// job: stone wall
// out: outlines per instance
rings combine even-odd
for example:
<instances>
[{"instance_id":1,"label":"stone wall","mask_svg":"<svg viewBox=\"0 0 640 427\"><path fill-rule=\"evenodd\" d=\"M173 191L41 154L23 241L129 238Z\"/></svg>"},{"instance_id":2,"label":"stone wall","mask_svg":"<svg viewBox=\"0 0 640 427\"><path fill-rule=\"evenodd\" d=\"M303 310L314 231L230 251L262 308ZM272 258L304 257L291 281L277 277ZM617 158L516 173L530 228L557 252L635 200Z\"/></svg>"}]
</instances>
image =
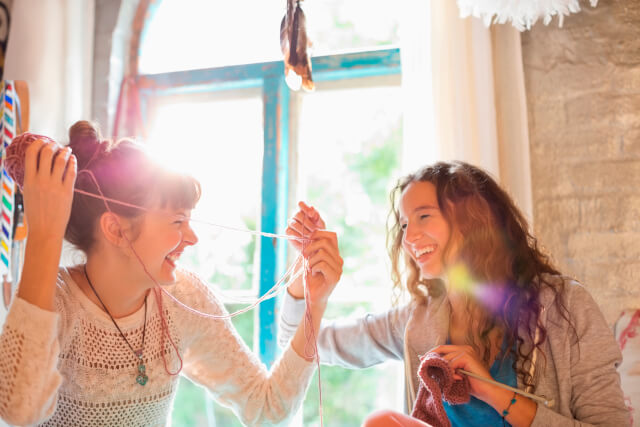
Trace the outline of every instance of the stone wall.
<instances>
[{"instance_id":1,"label":"stone wall","mask_svg":"<svg viewBox=\"0 0 640 427\"><path fill-rule=\"evenodd\" d=\"M583 2L583 12L565 19L564 28L558 28L556 19L547 28L540 23L529 32L522 33L522 42L530 135L535 232L563 272L576 277L591 291L611 324L623 307L640 307L640 150L640 0L601 0L595 9Z\"/></svg>"}]
</instances>

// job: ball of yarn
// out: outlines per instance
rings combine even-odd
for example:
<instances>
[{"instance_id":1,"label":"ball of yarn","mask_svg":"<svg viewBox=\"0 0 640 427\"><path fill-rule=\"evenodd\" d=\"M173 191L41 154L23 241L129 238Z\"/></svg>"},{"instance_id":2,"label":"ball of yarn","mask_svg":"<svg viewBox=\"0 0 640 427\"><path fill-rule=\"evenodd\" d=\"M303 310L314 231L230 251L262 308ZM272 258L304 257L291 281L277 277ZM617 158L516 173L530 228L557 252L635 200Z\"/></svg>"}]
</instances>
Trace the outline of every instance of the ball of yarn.
<instances>
[{"instance_id":1,"label":"ball of yarn","mask_svg":"<svg viewBox=\"0 0 640 427\"><path fill-rule=\"evenodd\" d=\"M59 145L56 141L46 136L26 132L14 138L10 145L6 148L5 168L8 173L14 180L18 186L22 189L24 180L25 158L25 154L28 147L31 143L39 139L44 141L53 143Z\"/></svg>"}]
</instances>

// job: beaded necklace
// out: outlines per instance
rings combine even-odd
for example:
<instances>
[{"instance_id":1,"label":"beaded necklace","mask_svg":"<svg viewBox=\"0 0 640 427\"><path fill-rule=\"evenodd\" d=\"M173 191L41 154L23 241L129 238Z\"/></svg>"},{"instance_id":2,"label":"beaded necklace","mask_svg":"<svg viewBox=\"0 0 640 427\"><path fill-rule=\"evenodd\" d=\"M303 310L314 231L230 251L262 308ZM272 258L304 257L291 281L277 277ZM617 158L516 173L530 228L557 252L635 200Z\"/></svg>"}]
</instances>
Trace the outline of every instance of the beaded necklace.
<instances>
[{"instance_id":1,"label":"beaded necklace","mask_svg":"<svg viewBox=\"0 0 640 427\"><path fill-rule=\"evenodd\" d=\"M143 359L143 352L146 333L147 298L145 295L144 304L144 320L142 342L140 350L136 351L127 339L113 317L110 313L98 294L89 278L85 263L83 270L88 283L93 292L101 304L106 313L107 313L123 339L134 354L138 359L138 367L136 381L139 385L143 386L148 382L148 377L146 374L146 368Z\"/></svg>"}]
</instances>

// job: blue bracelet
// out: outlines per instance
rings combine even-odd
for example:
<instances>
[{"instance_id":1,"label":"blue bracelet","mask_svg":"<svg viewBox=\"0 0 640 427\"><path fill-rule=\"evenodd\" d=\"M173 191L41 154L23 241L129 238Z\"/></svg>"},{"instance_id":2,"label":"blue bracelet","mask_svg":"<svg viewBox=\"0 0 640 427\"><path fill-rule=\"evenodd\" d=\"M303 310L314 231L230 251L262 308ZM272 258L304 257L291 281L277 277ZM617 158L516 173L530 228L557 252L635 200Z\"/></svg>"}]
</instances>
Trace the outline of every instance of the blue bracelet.
<instances>
[{"instance_id":1,"label":"blue bracelet","mask_svg":"<svg viewBox=\"0 0 640 427\"><path fill-rule=\"evenodd\" d=\"M516 403L516 398L517 394L515 391L511 400L509 404L506 409L503 410L502 413L503 427L507 426L506 425L505 421L505 417L509 414L509 410L512 406L512 405Z\"/></svg>"}]
</instances>

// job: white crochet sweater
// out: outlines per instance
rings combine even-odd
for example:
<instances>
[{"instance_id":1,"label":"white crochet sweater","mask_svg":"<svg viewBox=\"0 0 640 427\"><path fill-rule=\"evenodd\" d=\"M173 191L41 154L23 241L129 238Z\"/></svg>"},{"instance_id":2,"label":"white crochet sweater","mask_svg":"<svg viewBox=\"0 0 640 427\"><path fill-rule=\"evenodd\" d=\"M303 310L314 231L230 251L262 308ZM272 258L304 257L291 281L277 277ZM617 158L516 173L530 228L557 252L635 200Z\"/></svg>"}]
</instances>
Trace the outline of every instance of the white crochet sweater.
<instances>
[{"instance_id":1,"label":"white crochet sweater","mask_svg":"<svg viewBox=\"0 0 640 427\"><path fill-rule=\"evenodd\" d=\"M7 316L0 339L0 417L12 425L39 424L50 426L154 426L167 424L179 377L167 374L162 357L164 353L169 371L176 372L179 367L179 360L170 342L162 339L161 322L154 293L150 292L143 357L149 379L144 387L136 383L137 359L124 341L108 316L85 296L65 269L61 269L58 276L56 294L56 313L43 310L19 298L15 298ZM303 360L289 345L269 373L238 335L228 320L210 319L190 313L173 302L165 295L161 301L171 336L184 362L182 374L207 388L220 403L231 407L244 423L250 425L286 424L301 403L314 369L314 364ZM203 312L221 314L226 312L223 306L197 277L184 271L178 271L178 282L165 288L184 303ZM116 321L133 347L137 349L142 341L144 307L137 312Z\"/></svg>"}]
</instances>

